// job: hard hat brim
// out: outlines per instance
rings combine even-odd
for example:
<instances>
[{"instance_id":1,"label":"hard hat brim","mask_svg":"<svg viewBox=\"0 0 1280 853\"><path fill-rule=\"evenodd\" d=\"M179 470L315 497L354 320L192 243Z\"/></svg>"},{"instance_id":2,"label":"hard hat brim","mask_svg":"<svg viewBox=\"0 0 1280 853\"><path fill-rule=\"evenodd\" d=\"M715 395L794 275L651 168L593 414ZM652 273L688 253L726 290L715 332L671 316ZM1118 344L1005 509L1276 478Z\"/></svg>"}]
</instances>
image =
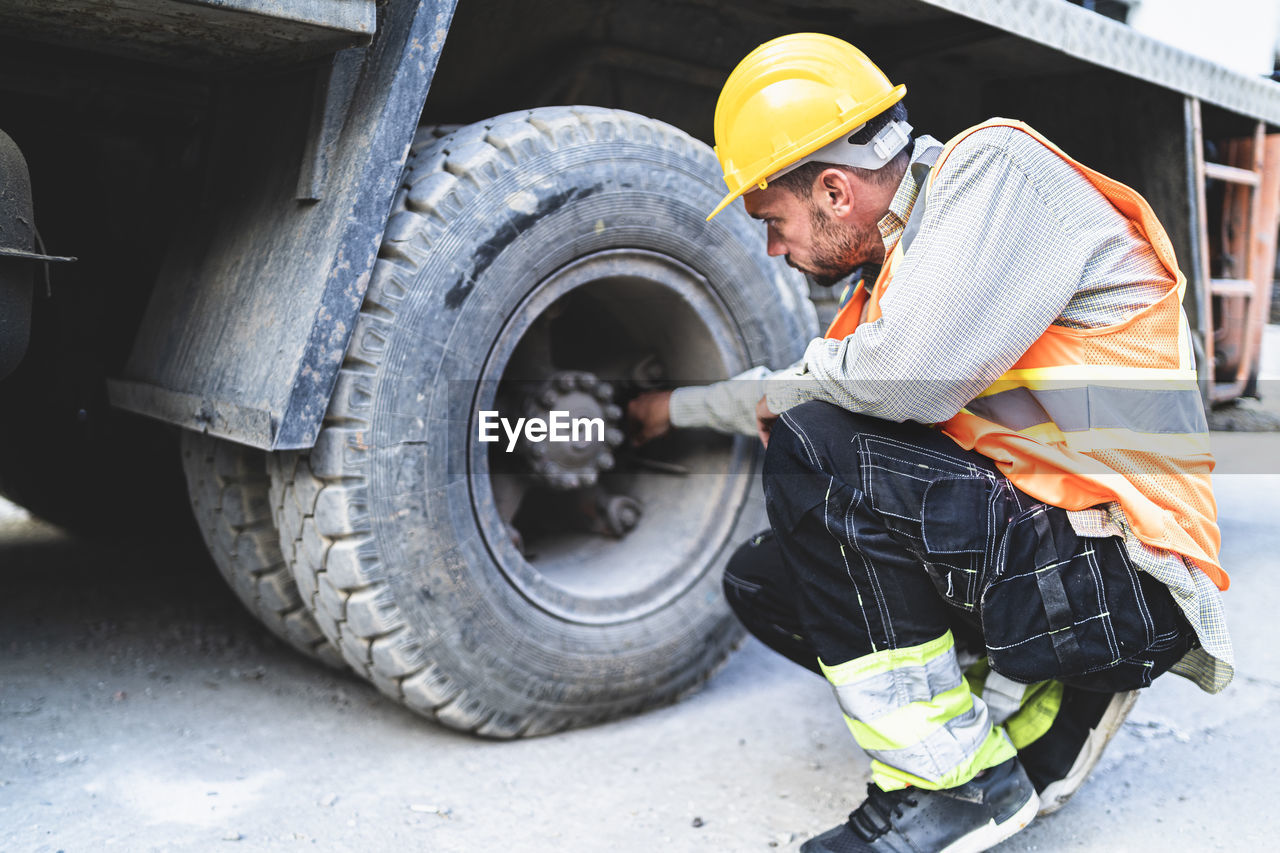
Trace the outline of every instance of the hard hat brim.
<instances>
[{"instance_id":1,"label":"hard hat brim","mask_svg":"<svg viewBox=\"0 0 1280 853\"><path fill-rule=\"evenodd\" d=\"M767 177L810 154L824 147L842 135L849 132L898 103L906 94L906 85L899 84L891 89L885 96L843 121L835 127L788 152L784 158L768 164L749 180L745 180L737 189L730 191L707 217L705 221L710 221L736 199L757 188L767 188Z\"/></svg>"}]
</instances>

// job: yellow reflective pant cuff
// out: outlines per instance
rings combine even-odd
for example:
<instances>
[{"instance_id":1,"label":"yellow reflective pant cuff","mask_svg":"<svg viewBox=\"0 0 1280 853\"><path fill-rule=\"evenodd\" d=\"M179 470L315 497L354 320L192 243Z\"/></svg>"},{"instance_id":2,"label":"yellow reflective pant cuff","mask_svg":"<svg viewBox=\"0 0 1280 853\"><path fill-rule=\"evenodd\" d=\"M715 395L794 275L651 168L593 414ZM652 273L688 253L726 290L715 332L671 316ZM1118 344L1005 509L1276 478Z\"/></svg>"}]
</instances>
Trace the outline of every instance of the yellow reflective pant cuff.
<instances>
[{"instance_id":1,"label":"yellow reflective pant cuff","mask_svg":"<svg viewBox=\"0 0 1280 853\"><path fill-rule=\"evenodd\" d=\"M923 644L899 649L887 649L872 653L838 665L829 665L819 659L822 672L833 685L839 686L853 682L862 677L908 666L922 666L947 653L954 655L954 637L948 630L938 638Z\"/></svg>"},{"instance_id":2,"label":"yellow reflective pant cuff","mask_svg":"<svg viewBox=\"0 0 1280 853\"><path fill-rule=\"evenodd\" d=\"M1021 749L1036 741L1046 733L1052 725L1061 707L1064 687L1060 681L1045 681L1029 687L1019 710L1006 721L1005 727L1013 744L1017 749Z\"/></svg>"},{"instance_id":3,"label":"yellow reflective pant cuff","mask_svg":"<svg viewBox=\"0 0 1280 853\"><path fill-rule=\"evenodd\" d=\"M934 790L955 787L966 783L983 770L1000 764L1016 756L1016 750L1004 732L998 727L990 732L973 759L937 780L925 779L875 760L871 761L872 781L885 791L896 790L911 786L927 790Z\"/></svg>"},{"instance_id":4,"label":"yellow reflective pant cuff","mask_svg":"<svg viewBox=\"0 0 1280 853\"><path fill-rule=\"evenodd\" d=\"M1062 683L1054 681L1045 681L1026 686L1018 709L1002 723L1013 745L1020 750L1033 743L1045 734L1052 725L1061 707L1064 688ZM984 696L987 676L990 671L989 660L982 658L965 669L964 675L975 695Z\"/></svg>"},{"instance_id":5,"label":"yellow reflective pant cuff","mask_svg":"<svg viewBox=\"0 0 1280 853\"><path fill-rule=\"evenodd\" d=\"M974 698L963 678L958 686L924 701L913 701L883 716L867 721L847 716L847 723L860 747L869 752L903 749L914 744L925 743L935 732L946 727L952 721L972 714L974 710Z\"/></svg>"},{"instance_id":6,"label":"yellow reflective pant cuff","mask_svg":"<svg viewBox=\"0 0 1280 853\"><path fill-rule=\"evenodd\" d=\"M973 695L958 666L954 639L949 631L934 640L916 646L878 651L835 666L820 661L855 740L871 757L877 781L896 788L910 784L924 788L954 787L971 779L976 773L1013 755L1014 748L1002 731L993 731L986 703Z\"/></svg>"}]
</instances>

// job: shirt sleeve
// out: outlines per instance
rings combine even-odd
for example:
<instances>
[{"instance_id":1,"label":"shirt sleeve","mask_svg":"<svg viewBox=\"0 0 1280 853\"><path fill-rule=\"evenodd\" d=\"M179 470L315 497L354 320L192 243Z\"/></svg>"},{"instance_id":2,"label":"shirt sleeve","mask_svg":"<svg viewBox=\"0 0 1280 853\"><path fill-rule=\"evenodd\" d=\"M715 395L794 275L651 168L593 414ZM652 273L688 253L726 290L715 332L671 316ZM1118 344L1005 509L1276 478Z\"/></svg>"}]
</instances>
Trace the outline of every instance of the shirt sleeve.
<instances>
[{"instance_id":1,"label":"shirt sleeve","mask_svg":"<svg viewBox=\"0 0 1280 853\"><path fill-rule=\"evenodd\" d=\"M784 370L773 371L763 366L755 367L729 379L703 386L688 386L675 389L670 397L670 418L672 426L679 428L692 427L704 427L727 433L736 433L752 436L757 435L755 413L757 403L766 393L767 387L784 377L793 379L799 375L802 363L798 362Z\"/></svg>"},{"instance_id":2,"label":"shirt sleeve","mask_svg":"<svg viewBox=\"0 0 1280 853\"><path fill-rule=\"evenodd\" d=\"M778 413L808 400L824 400L850 410L890 420L934 423L947 420L1009 368L1058 317L1079 286L1089 251L1078 239L1069 214L1055 206L1052 194L1042 192L1044 170L1072 168L1028 137L1028 143L1043 153L1010 143L1011 129L995 128L975 132L951 152L928 193L927 206L918 232L880 303L882 317L842 340L815 339L807 346L799 378L771 384L767 404Z\"/></svg>"}]
</instances>

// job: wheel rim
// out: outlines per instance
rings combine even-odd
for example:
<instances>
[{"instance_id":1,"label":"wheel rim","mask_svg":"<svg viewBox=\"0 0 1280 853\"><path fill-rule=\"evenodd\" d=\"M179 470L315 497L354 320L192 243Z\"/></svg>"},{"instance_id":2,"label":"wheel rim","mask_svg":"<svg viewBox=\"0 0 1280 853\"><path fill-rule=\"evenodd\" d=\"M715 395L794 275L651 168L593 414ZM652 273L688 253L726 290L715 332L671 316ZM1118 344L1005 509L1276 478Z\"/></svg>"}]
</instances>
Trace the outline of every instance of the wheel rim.
<instances>
[{"instance_id":1,"label":"wheel rim","mask_svg":"<svg viewBox=\"0 0 1280 853\"><path fill-rule=\"evenodd\" d=\"M679 599L717 564L752 486L756 456L752 442L696 431L677 433L636 451L621 449L618 468L601 474L597 494L622 494L639 500L644 512L634 529L617 540L575 528L575 520L547 508L580 506L583 493L554 493L506 453L506 437L493 445L477 441L479 411L502 410L513 389L544 378L548 367L593 371L607 381L626 385L622 365L650 350L677 384L724 378L745 368L749 361L735 322L704 278L671 257L637 249L615 249L584 256L548 276L509 314L485 361L468 421L469 497L486 546L501 577L534 605L565 620L585 624L608 624L638 619ZM519 510L511 511L511 489L520 488ZM514 528L526 547L523 551L511 534Z\"/></svg>"}]
</instances>

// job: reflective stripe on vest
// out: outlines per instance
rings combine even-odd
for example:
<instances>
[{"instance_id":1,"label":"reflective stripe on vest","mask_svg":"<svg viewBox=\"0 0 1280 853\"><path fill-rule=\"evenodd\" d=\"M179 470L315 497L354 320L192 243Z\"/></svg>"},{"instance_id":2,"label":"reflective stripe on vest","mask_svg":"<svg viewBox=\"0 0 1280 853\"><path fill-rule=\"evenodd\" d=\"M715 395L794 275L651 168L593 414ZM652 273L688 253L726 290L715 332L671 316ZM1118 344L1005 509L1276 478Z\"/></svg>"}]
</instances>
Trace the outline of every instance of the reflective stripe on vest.
<instances>
[{"instance_id":1,"label":"reflective stripe on vest","mask_svg":"<svg viewBox=\"0 0 1280 853\"><path fill-rule=\"evenodd\" d=\"M996 119L967 130L948 142L920 190L917 205L922 203L951 150L971 133L987 127L1008 127L1028 134L1087 178L1147 240L1172 280L1164 297L1120 323L1090 330L1050 326L1006 373L940 428L961 446L987 455L1016 486L1042 502L1071 511L1113 501L1120 502L1137 537L1149 545L1181 554L1193 562L1222 590L1230 581L1218 562L1220 539L1209 477L1213 467L1206 421L1197 383L1190 329L1181 305L1186 279L1178 269L1170 241L1147 203L1133 190L1079 164L1025 124ZM854 333L864 312L869 323L880 318L879 304L907 248L898 241L871 293L860 287L828 328L827 337L842 338Z\"/></svg>"}]
</instances>

